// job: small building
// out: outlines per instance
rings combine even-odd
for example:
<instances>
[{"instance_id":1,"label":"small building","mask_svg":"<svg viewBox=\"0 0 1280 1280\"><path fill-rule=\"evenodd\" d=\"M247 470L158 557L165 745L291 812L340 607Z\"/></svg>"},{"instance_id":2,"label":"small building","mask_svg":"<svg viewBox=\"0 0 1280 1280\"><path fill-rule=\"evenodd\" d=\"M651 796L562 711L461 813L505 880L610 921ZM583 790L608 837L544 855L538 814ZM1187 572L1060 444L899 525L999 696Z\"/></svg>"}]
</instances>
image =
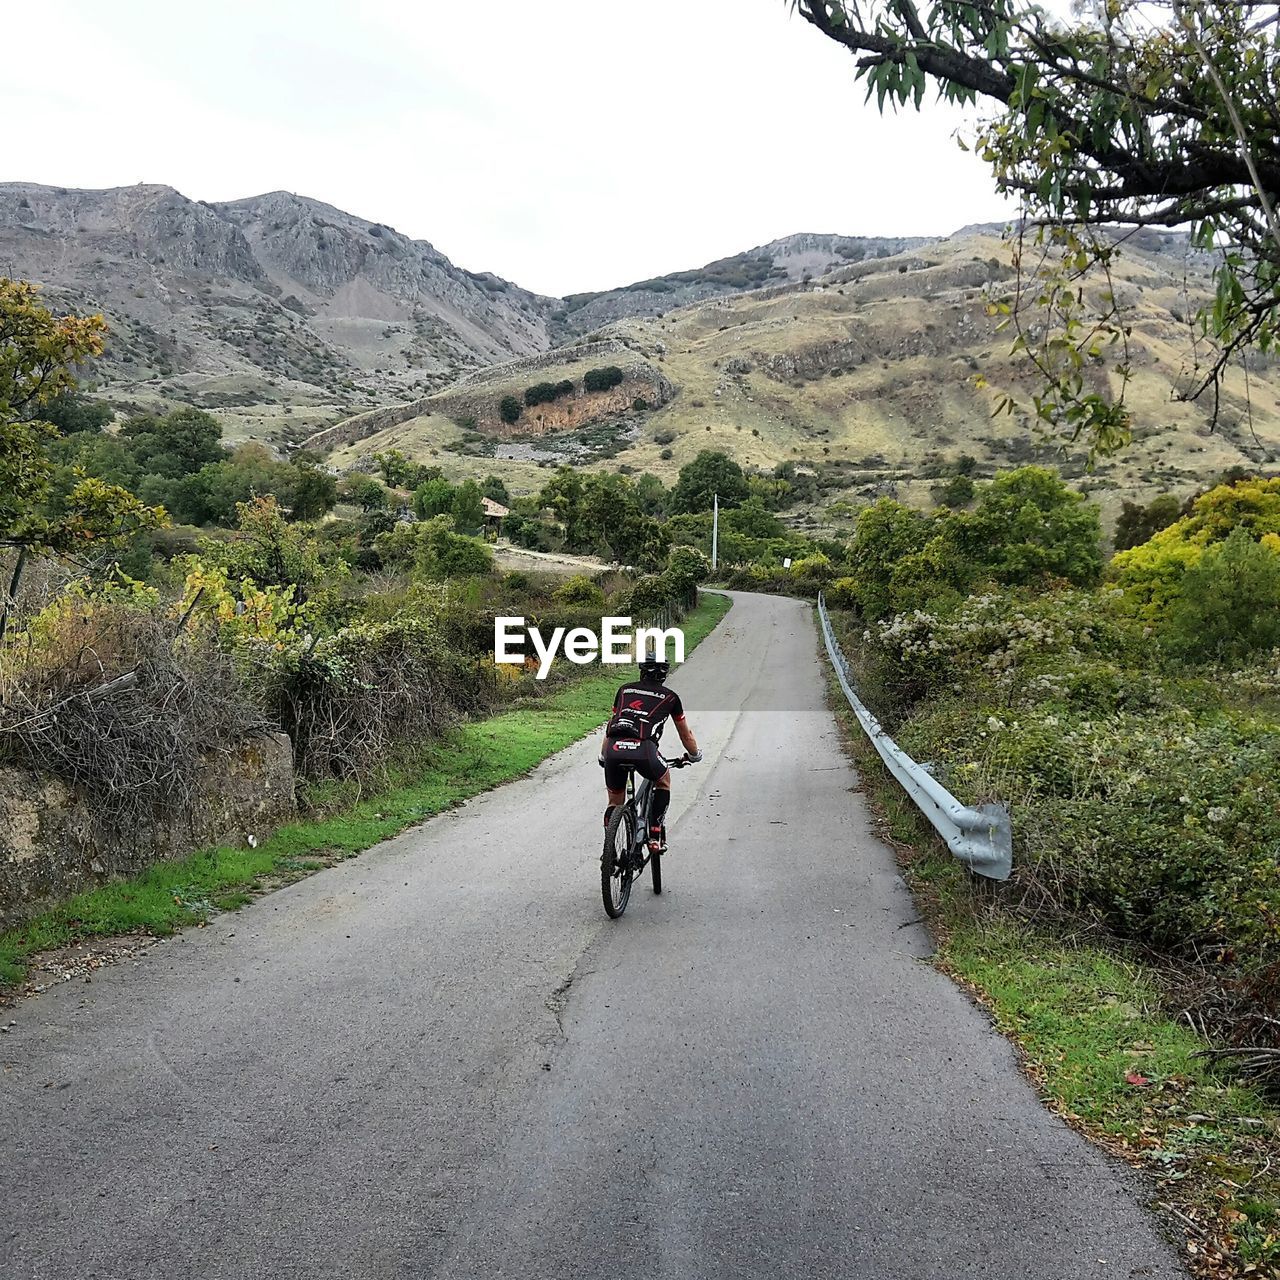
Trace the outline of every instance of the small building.
<instances>
[{"instance_id":1,"label":"small building","mask_svg":"<svg viewBox=\"0 0 1280 1280\"><path fill-rule=\"evenodd\" d=\"M481 500L484 513L486 534L492 529L494 538L501 536L501 519L509 514L509 508L484 495Z\"/></svg>"}]
</instances>

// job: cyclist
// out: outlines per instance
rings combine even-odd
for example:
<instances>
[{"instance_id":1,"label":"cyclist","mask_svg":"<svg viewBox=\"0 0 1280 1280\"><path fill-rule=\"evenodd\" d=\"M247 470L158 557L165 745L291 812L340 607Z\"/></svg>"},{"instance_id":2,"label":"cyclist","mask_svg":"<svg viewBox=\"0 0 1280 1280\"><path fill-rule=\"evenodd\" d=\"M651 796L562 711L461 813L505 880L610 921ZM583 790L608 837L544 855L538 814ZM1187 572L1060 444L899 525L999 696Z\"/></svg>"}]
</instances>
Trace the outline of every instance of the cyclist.
<instances>
[{"instance_id":1,"label":"cyclist","mask_svg":"<svg viewBox=\"0 0 1280 1280\"><path fill-rule=\"evenodd\" d=\"M657 748L665 721L671 718L691 763L701 761L702 755L686 719L679 695L665 685L670 663L658 657L644 656L639 665L640 681L623 685L616 693L599 761L604 767L608 804L603 818L606 830L613 808L624 803L627 771L633 769L653 783L648 838L651 851L665 851L665 826L663 819L670 800L671 771Z\"/></svg>"}]
</instances>

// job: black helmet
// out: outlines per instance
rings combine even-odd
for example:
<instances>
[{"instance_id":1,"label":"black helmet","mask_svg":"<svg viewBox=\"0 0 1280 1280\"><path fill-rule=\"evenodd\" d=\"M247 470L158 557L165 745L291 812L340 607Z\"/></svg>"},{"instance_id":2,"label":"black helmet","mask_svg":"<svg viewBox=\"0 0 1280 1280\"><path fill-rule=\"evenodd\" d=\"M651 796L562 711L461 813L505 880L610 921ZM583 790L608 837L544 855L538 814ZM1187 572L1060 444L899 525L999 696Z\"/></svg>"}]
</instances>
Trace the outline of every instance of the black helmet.
<instances>
[{"instance_id":1,"label":"black helmet","mask_svg":"<svg viewBox=\"0 0 1280 1280\"><path fill-rule=\"evenodd\" d=\"M655 676L664 681L670 671L670 666L662 647L649 637L639 660L639 669L642 676Z\"/></svg>"}]
</instances>

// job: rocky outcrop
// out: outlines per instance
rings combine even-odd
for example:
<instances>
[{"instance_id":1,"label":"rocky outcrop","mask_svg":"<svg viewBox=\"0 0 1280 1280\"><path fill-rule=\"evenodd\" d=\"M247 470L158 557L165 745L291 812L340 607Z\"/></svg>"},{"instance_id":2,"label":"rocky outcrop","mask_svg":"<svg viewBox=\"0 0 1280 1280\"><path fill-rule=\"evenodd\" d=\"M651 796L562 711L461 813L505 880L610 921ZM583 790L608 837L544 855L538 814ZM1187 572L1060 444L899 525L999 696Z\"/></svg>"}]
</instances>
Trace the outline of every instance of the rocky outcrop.
<instances>
[{"instance_id":1,"label":"rocky outcrop","mask_svg":"<svg viewBox=\"0 0 1280 1280\"><path fill-rule=\"evenodd\" d=\"M635 360L622 367L624 381L607 391L587 392L579 385L574 392L553 402L526 408L515 423L503 422L500 412L500 402L506 394L519 394L522 387L508 385L461 387L432 400L433 408L486 435L504 439L547 435L571 430L601 419L620 417L634 412L635 402L640 399L649 410L659 408L672 398L674 390L669 380L646 362Z\"/></svg>"},{"instance_id":2,"label":"rocky outcrop","mask_svg":"<svg viewBox=\"0 0 1280 1280\"><path fill-rule=\"evenodd\" d=\"M54 306L103 311L110 327L107 352L97 369L113 382L128 385L164 378L188 379L194 393L206 378L240 379L266 401L294 401L305 387L347 400L359 393L401 399L430 390L477 366L545 350L552 344L547 320L556 303L492 275L458 268L430 244L306 198L282 192L217 205L194 201L169 187L147 185L95 191L0 183L0 271L42 284Z\"/></svg>"},{"instance_id":3,"label":"rocky outcrop","mask_svg":"<svg viewBox=\"0 0 1280 1280\"><path fill-rule=\"evenodd\" d=\"M16 925L49 903L101 883L141 871L153 863L215 845L240 845L264 839L296 814L291 744L285 734L255 737L231 752L206 758L200 773L198 799L189 814L161 818L147 827L126 833L107 833L96 820L90 795L52 776L14 768L0 768L0 928Z\"/></svg>"},{"instance_id":4,"label":"rocky outcrop","mask_svg":"<svg viewBox=\"0 0 1280 1280\"><path fill-rule=\"evenodd\" d=\"M306 448L323 452L366 439L381 431L429 414L438 414L464 426L503 439L541 435L570 430L605 417L614 417L633 412L636 400L643 400L647 408L656 409L667 403L675 393L670 380L620 337L578 344L484 369L463 377L449 389L432 396L360 414L314 433L303 442ZM553 402L525 409L517 423L505 423L500 412L500 403L508 394L522 401L525 388L537 381L568 379L577 383L575 392ZM624 382L606 392L588 392L580 385L587 369L614 364L623 371Z\"/></svg>"}]
</instances>

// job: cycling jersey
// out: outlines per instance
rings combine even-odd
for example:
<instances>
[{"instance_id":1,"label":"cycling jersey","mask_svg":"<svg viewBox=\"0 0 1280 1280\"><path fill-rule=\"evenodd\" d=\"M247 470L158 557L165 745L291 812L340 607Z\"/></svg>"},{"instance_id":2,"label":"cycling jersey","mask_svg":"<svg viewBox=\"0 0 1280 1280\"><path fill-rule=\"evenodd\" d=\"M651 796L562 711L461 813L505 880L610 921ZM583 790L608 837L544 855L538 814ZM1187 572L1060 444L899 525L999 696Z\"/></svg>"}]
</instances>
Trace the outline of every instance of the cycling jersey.
<instances>
[{"instance_id":1,"label":"cycling jersey","mask_svg":"<svg viewBox=\"0 0 1280 1280\"><path fill-rule=\"evenodd\" d=\"M606 728L606 738L636 741L659 741L663 726L669 717L683 719L684 711L679 695L664 685L642 681L636 683L623 685L615 695L611 717Z\"/></svg>"}]
</instances>

